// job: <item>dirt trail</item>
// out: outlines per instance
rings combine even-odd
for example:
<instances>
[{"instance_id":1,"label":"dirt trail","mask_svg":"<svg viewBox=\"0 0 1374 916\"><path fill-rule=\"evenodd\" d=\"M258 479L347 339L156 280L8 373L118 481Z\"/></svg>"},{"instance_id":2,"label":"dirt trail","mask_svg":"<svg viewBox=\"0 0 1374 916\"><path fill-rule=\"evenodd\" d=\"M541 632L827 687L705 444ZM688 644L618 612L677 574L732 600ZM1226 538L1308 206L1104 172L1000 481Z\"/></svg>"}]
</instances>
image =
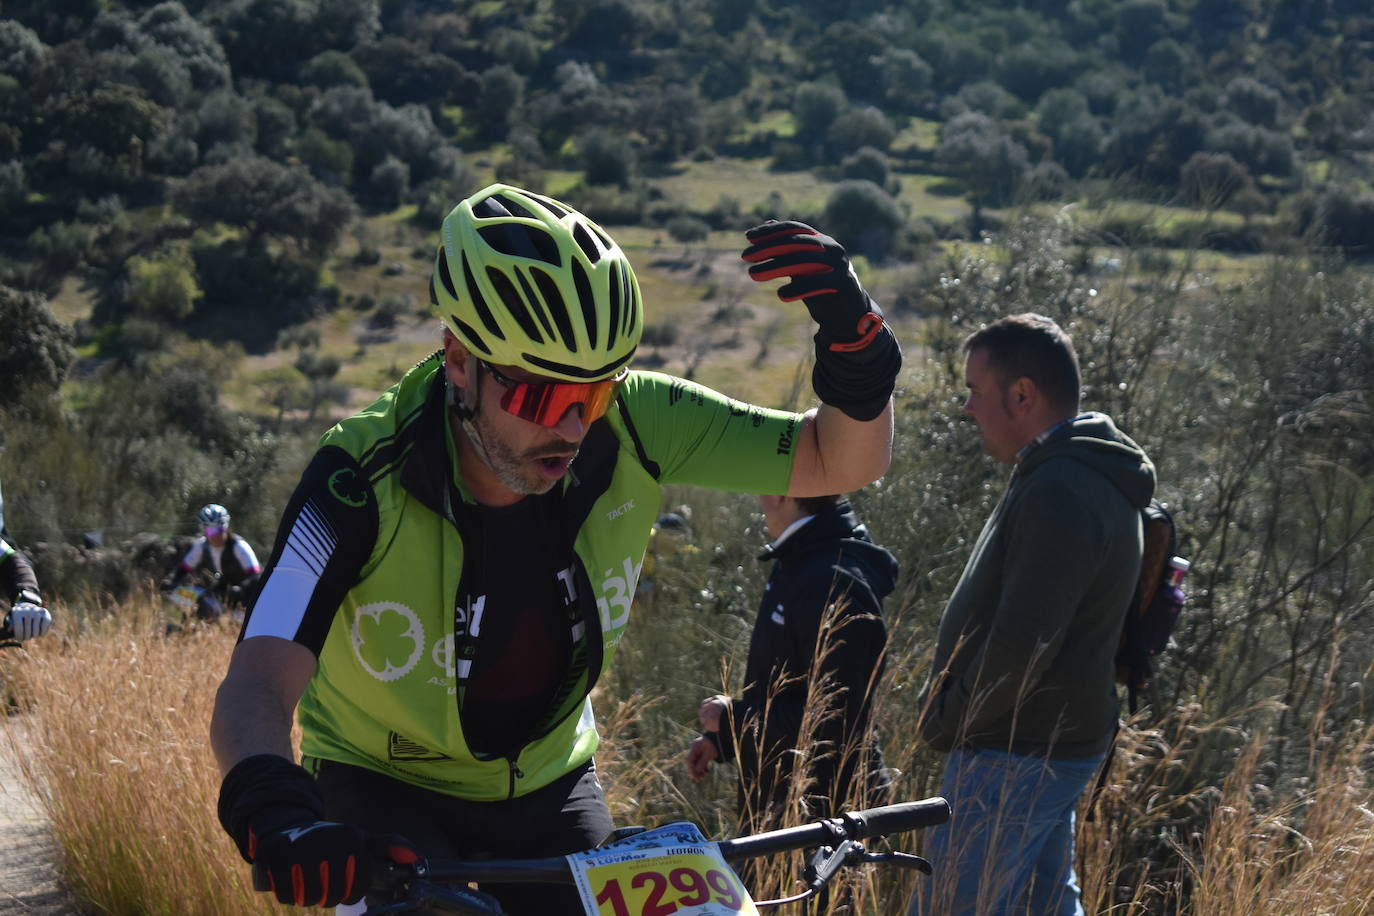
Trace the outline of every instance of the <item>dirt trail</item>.
<instances>
[{"instance_id":1,"label":"dirt trail","mask_svg":"<svg viewBox=\"0 0 1374 916\"><path fill-rule=\"evenodd\" d=\"M0 734L0 914L29 914L33 916L55 916L79 912L59 884L53 864L54 847L45 818L16 769L9 738L22 736L22 726L12 720L0 728L9 730L11 735Z\"/></svg>"}]
</instances>

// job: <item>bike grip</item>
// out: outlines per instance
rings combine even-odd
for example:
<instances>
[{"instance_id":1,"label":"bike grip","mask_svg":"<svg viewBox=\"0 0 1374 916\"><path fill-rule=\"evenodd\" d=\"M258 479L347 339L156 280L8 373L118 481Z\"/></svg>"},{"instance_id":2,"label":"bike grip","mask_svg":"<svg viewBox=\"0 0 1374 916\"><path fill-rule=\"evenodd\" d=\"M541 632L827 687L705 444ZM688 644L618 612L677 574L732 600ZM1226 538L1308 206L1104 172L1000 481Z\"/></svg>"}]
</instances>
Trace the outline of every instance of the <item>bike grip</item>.
<instances>
[{"instance_id":1,"label":"bike grip","mask_svg":"<svg viewBox=\"0 0 1374 916\"><path fill-rule=\"evenodd\" d=\"M265 865L259 862L254 862L251 869L252 881L252 886L255 891L262 892L269 892L273 889L269 872Z\"/></svg>"},{"instance_id":2,"label":"bike grip","mask_svg":"<svg viewBox=\"0 0 1374 916\"><path fill-rule=\"evenodd\" d=\"M945 798L936 796L931 798L847 813L842 818L852 829L851 836L857 839L868 838L933 826L947 822L950 816L950 807Z\"/></svg>"}]
</instances>

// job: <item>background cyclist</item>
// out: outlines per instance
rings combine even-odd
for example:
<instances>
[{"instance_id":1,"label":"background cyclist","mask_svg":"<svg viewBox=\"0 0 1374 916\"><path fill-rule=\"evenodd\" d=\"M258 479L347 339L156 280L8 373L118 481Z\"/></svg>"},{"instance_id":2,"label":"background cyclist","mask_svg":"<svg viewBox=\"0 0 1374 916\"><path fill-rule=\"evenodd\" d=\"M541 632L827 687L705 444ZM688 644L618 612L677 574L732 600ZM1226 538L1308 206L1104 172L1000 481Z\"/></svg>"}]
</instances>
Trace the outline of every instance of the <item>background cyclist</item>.
<instances>
[{"instance_id":1,"label":"background cyclist","mask_svg":"<svg viewBox=\"0 0 1374 916\"><path fill-rule=\"evenodd\" d=\"M218 504L207 504L199 510L196 517L203 534L194 542L171 575L163 583L163 590L172 590L188 579L204 585L212 600L199 600L196 613L202 619L212 619L222 613L226 606L243 605L261 576L262 567L250 544L230 529L231 519L228 509Z\"/></svg>"},{"instance_id":2,"label":"background cyclist","mask_svg":"<svg viewBox=\"0 0 1374 916\"><path fill-rule=\"evenodd\" d=\"M0 498L0 589L10 602L10 607L5 619L12 638L21 641L41 636L47 633L52 623L51 613L45 606L39 590L38 581L29 558L8 539L4 530L3 503Z\"/></svg>"},{"instance_id":3,"label":"background cyclist","mask_svg":"<svg viewBox=\"0 0 1374 916\"><path fill-rule=\"evenodd\" d=\"M819 324L814 385L823 405L803 415L751 406L666 374L627 371L644 323L639 287L624 251L599 227L561 202L496 184L461 202L445 219L431 283L432 301L444 324L443 345L370 407L328 431L285 511L267 571L218 694L210 735L224 775L218 814L245 859L264 865L282 902L326 906L359 901L369 881L368 834L400 833L432 856L547 856L588 848L604 838L612 824L592 760L598 740L588 696L622 637L663 484L684 483L744 492L813 495L852 490L882 475L891 456L891 394L900 359L898 346L834 240L798 223L769 223L751 230L745 255L755 279L790 278L778 295L803 300ZM488 887L512 915L578 912L572 887ZM293 762L292 715L299 705L304 767Z\"/></svg>"}]
</instances>

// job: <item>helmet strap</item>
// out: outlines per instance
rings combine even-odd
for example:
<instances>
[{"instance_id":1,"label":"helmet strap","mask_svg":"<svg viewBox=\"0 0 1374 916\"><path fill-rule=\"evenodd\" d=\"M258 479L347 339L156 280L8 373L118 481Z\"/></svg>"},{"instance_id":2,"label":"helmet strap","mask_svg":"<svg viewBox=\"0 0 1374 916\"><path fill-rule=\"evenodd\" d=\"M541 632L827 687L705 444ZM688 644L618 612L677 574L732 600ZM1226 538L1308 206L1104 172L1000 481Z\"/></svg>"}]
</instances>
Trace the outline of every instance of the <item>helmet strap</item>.
<instances>
[{"instance_id":1,"label":"helmet strap","mask_svg":"<svg viewBox=\"0 0 1374 916\"><path fill-rule=\"evenodd\" d=\"M457 418L478 456L489 469L493 466L475 422L480 404L480 373L475 374L472 388L477 406L470 407L463 401L464 390L455 386L445 372L447 405L452 415Z\"/></svg>"}]
</instances>

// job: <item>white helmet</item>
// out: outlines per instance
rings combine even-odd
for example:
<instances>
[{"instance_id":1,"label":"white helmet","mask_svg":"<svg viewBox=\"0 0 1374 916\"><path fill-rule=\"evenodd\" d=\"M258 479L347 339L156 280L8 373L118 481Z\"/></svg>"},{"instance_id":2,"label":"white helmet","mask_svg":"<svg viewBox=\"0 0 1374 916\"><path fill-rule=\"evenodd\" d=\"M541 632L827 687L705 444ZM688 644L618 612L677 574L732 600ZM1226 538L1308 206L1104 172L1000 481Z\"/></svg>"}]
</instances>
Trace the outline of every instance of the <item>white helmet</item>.
<instances>
[{"instance_id":1,"label":"white helmet","mask_svg":"<svg viewBox=\"0 0 1374 916\"><path fill-rule=\"evenodd\" d=\"M218 504L207 504L198 511L197 520L202 527L228 527L230 523L230 514L226 508Z\"/></svg>"}]
</instances>

